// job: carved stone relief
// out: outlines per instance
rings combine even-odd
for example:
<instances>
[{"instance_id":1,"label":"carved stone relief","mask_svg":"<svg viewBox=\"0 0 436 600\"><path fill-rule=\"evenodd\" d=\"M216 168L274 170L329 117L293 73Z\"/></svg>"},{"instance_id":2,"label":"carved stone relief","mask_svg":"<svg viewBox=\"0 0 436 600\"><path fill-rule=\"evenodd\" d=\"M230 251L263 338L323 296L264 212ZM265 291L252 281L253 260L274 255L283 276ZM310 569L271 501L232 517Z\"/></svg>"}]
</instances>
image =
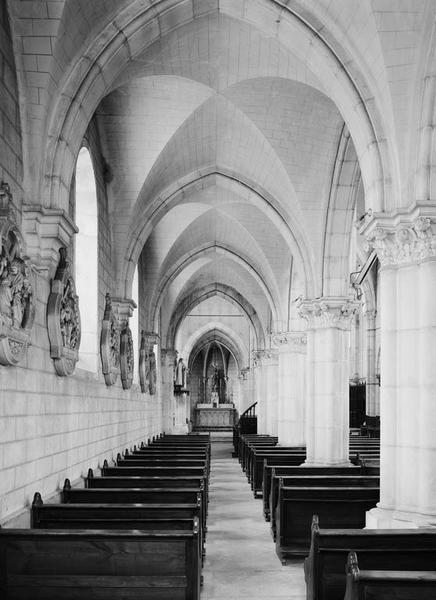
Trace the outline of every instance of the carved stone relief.
<instances>
[{"instance_id":1,"label":"carved stone relief","mask_svg":"<svg viewBox=\"0 0 436 600\"><path fill-rule=\"evenodd\" d=\"M106 295L106 301L101 333L100 344L100 350L102 365L102 370L105 380L106 385L111 386L116 382L120 369L120 325L117 317L114 312L112 306L111 297L108 292Z\"/></svg>"},{"instance_id":2,"label":"carved stone relief","mask_svg":"<svg viewBox=\"0 0 436 600\"><path fill-rule=\"evenodd\" d=\"M122 385L123 389L130 389L133 381L134 369L134 353L132 333L128 324L127 323L121 333L120 340L120 368Z\"/></svg>"},{"instance_id":3,"label":"carved stone relief","mask_svg":"<svg viewBox=\"0 0 436 600\"><path fill-rule=\"evenodd\" d=\"M141 331L141 336L139 358L139 374L140 388L142 393L147 393L149 390L149 383L150 369L148 353L148 349L146 343L146 335L144 331Z\"/></svg>"},{"instance_id":4,"label":"carved stone relief","mask_svg":"<svg viewBox=\"0 0 436 600\"><path fill-rule=\"evenodd\" d=\"M23 253L23 242L21 234L16 224L16 218L12 203L12 195L8 184L3 182L0 185L0 365L15 365L23 359L30 341L30 334L35 314L35 308L33 294L33 275L30 263Z\"/></svg>"},{"instance_id":5,"label":"carved stone relief","mask_svg":"<svg viewBox=\"0 0 436 600\"><path fill-rule=\"evenodd\" d=\"M347 298L324 297L313 300L300 300L297 305L298 314L303 318L307 320L309 329L334 328L346 330L350 329L352 320L359 303Z\"/></svg>"},{"instance_id":6,"label":"carved stone relief","mask_svg":"<svg viewBox=\"0 0 436 600\"><path fill-rule=\"evenodd\" d=\"M157 333L141 331L140 355L139 364L139 375L141 391L143 393L148 393L153 396L156 392L157 373L156 360L156 356L154 350L154 345L158 343L159 337Z\"/></svg>"},{"instance_id":7,"label":"carved stone relief","mask_svg":"<svg viewBox=\"0 0 436 600\"><path fill-rule=\"evenodd\" d=\"M79 351L81 336L81 328L79 306L79 300L76 293L74 280L70 272L70 262L67 257L67 249L63 246L59 251L60 257L55 276L51 284L51 291L48 299L47 312L47 322L50 347L50 355L54 361L54 365L58 375L65 376L72 374L79 357Z\"/></svg>"}]
</instances>

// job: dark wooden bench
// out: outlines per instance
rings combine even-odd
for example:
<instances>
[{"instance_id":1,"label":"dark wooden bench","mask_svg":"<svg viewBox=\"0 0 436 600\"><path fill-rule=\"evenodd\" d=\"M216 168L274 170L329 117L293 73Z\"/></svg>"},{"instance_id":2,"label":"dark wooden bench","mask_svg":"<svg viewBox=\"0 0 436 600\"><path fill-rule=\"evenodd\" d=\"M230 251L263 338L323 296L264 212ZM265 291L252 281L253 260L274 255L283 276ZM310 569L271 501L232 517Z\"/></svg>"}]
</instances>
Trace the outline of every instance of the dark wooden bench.
<instances>
[{"instance_id":1,"label":"dark wooden bench","mask_svg":"<svg viewBox=\"0 0 436 600\"><path fill-rule=\"evenodd\" d=\"M120 487L114 488L71 488L68 480L66 480L62 493L62 503L69 503L96 504L105 504L109 503L124 504L132 503L139 504L185 504L193 504L197 503L201 508L201 518L202 530L206 532L206 507L204 501L204 486L188 488L124 488Z\"/></svg>"},{"instance_id":2,"label":"dark wooden bench","mask_svg":"<svg viewBox=\"0 0 436 600\"><path fill-rule=\"evenodd\" d=\"M198 521L192 531L86 530L50 530L6 529L0 530L0 597L5 600L100 600L104 599L117 600L164 600L198 600L200 596L200 562L198 536L199 530Z\"/></svg>"},{"instance_id":3,"label":"dark wooden bench","mask_svg":"<svg viewBox=\"0 0 436 600\"><path fill-rule=\"evenodd\" d=\"M35 493L31 513L31 527L36 528L58 529L62 528L73 529L101 529L180 530L189 529L196 518L201 525L202 513L200 504L117 504L112 503L104 504L64 504L54 503L44 504L39 493ZM206 533L200 525L199 541L201 548L201 556L205 557L205 541Z\"/></svg>"},{"instance_id":4,"label":"dark wooden bench","mask_svg":"<svg viewBox=\"0 0 436 600\"><path fill-rule=\"evenodd\" d=\"M264 460L263 470L262 485L263 510L266 521L270 521L270 503L271 482L274 471L274 476L309 475L328 475L355 476L363 473L361 465L354 465L347 467L307 467L283 465L281 466L274 463L274 458L270 461Z\"/></svg>"},{"instance_id":5,"label":"dark wooden bench","mask_svg":"<svg viewBox=\"0 0 436 600\"><path fill-rule=\"evenodd\" d=\"M368 487L379 488L380 484L380 476L353 475L351 474L345 475L332 475L328 474L320 475L316 474L312 475L307 474L293 475L284 475L276 476L274 471L271 482L270 501L271 530L274 541L276 538L276 530L275 515L278 502L279 488L280 483L285 487L334 487L338 488L343 487Z\"/></svg>"},{"instance_id":6,"label":"dark wooden bench","mask_svg":"<svg viewBox=\"0 0 436 600\"><path fill-rule=\"evenodd\" d=\"M290 450L284 449L281 451L263 451L261 450L253 452L252 457L252 461L250 467L250 472L249 481L255 497L261 497L263 492L262 487L264 461L277 461L279 465L283 460L284 464L297 466L303 464L306 459L306 452L299 449L295 450L289 449Z\"/></svg>"},{"instance_id":7,"label":"dark wooden bench","mask_svg":"<svg viewBox=\"0 0 436 600\"><path fill-rule=\"evenodd\" d=\"M261 444L266 443L264 444L272 445L277 444L278 440L278 436L260 435L249 435L245 436L241 436L238 447L238 459L243 467L245 460L245 454L248 448L248 445L256 443Z\"/></svg>"},{"instance_id":8,"label":"dark wooden bench","mask_svg":"<svg viewBox=\"0 0 436 600\"><path fill-rule=\"evenodd\" d=\"M102 476L142 476L182 476L198 476L202 475L206 479L208 475L207 466L195 466L161 465L141 466L134 463L124 463L123 465L110 467L105 459L101 472Z\"/></svg>"},{"instance_id":9,"label":"dark wooden bench","mask_svg":"<svg viewBox=\"0 0 436 600\"><path fill-rule=\"evenodd\" d=\"M380 488L374 487L285 487L280 479L277 506L275 512L276 540L276 552L283 564L290 558L298 556L308 556L311 540L311 524L313 514L318 514L329 527L352 528L362 528L365 524L365 516L367 511L374 507L379 500Z\"/></svg>"},{"instance_id":10,"label":"dark wooden bench","mask_svg":"<svg viewBox=\"0 0 436 600\"><path fill-rule=\"evenodd\" d=\"M100 488L188 488L195 488L202 491L202 501L207 514L208 494L208 490L203 477L183 476L159 477L123 476L110 477L106 476L102 477L94 477L91 469L84 481L86 487L91 489Z\"/></svg>"},{"instance_id":11,"label":"dark wooden bench","mask_svg":"<svg viewBox=\"0 0 436 600\"><path fill-rule=\"evenodd\" d=\"M425 570L434 570L436 563L436 529L427 528L419 529L342 529L320 528L318 516L314 515L312 520L310 552L304 563L304 567L307 590L307 600L334 600L345 597L346 579L344 567L349 551L354 550L358 553L360 568L367 569L420 571Z\"/></svg>"},{"instance_id":12,"label":"dark wooden bench","mask_svg":"<svg viewBox=\"0 0 436 600\"><path fill-rule=\"evenodd\" d=\"M358 558L355 552L349 552L346 568L346 588L344 600L428 600L436 597L436 571L386 570L360 570L358 563Z\"/></svg>"},{"instance_id":13,"label":"dark wooden bench","mask_svg":"<svg viewBox=\"0 0 436 600\"><path fill-rule=\"evenodd\" d=\"M145 466L188 466L207 467L207 459L203 458L180 458L165 457L161 455L149 457L131 454L132 455L117 456L117 466L130 466L128 465Z\"/></svg>"}]
</instances>

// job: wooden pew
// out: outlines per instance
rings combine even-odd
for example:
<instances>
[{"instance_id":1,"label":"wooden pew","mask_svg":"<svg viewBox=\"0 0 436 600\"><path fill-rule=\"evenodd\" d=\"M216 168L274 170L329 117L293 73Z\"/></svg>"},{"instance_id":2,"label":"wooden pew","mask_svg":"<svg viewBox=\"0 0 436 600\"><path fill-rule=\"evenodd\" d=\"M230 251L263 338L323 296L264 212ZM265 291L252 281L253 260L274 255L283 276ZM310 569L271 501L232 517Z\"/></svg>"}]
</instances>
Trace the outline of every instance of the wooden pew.
<instances>
[{"instance_id":1,"label":"wooden pew","mask_svg":"<svg viewBox=\"0 0 436 600\"><path fill-rule=\"evenodd\" d=\"M365 524L365 515L367 511L374 507L379 500L380 488L374 487L285 487L280 479L278 500L275 512L276 538L276 553L284 564L288 558L299 556L308 556L311 540L311 523L313 514L319 514L329 527L354 528L362 528Z\"/></svg>"},{"instance_id":2,"label":"wooden pew","mask_svg":"<svg viewBox=\"0 0 436 600\"><path fill-rule=\"evenodd\" d=\"M244 471L245 469L245 456L249 446L254 444L261 445L276 445L278 441L278 437L266 435L264 436L255 435L257 436L242 436L240 440L238 452L238 458Z\"/></svg>"},{"instance_id":3,"label":"wooden pew","mask_svg":"<svg viewBox=\"0 0 436 600\"><path fill-rule=\"evenodd\" d=\"M344 600L365 600L369 598L373 600L428 600L436 597L436 571L386 570L360 570L356 553L351 551L348 556L346 568L346 588Z\"/></svg>"},{"instance_id":4,"label":"wooden pew","mask_svg":"<svg viewBox=\"0 0 436 600\"><path fill-rule=\"evenodd\" d=\"M109 503L124 504L132 503L139 504L193 504L197 503L201 508L201 520L202 530L206 532L206 507L204 503L204 487L180 488L124 488L120 487L116 488L97 488L93 489L85 488L71 488L68 478L62 491L62 503L69 503L94 504L105 504Z\"/></svg>"},{"instance_id":5,"label":"wooden pew","mask_svg":"<svg viewBox=\"0 0 436 600\"><path fill-rule=\"evenodd\" d=\"M436 528L414 529L379 529L375 530L350 528L343 529L319 528L319 517L315 514L312 519L310 552L304 563L304 567L307 590L307 600L334 600L344 598L346 583L344 567L349 551L356 550L361 568L366 569L397 570L434 570L436 562Z\"/></svg>"},{"instance_id":6,"label":"wooden pew","mask_svg":"<svg viewBox=\"0 0 436 600\"><path fill-rule=\"evenodd\" d=\"M134 463L124 463L124 465L110 467L105 459L101 472L102 476L161 476L163 477L175 475L184 476L203 476L206 480L208 475L207 466L187 466L159 465L153 464L150 466L141 466Z\"/></svg>"},{"instance_id":7,"label":"wooden pew","mask_svg":"<svg viewBox=\"0 0 436 600\"><path fill-rule=\"evenodd\" d=\"M270 451L256 450L253 452L250 467L249 481L255 497L261 497L262 493L263 469L264 461L275 461L279 464L283 462L288 465L293 466L297 466L303 464L306 459L306 452L299 449L282 449L284 450Z\"/></svg>"},{"instance_id":8,"label":"wooden pew","mask_svg":"<svg viewBox=\"0 0 436 600\"><path fill-rule=\"evenodd\" d=\"M356 488L363 487L368 487L379 488L380 484L380 476L352 475L350 472L347 476L341 475L318 474L308 475L308 474L276 476L274 472L272 479L270 497L271 530L274 541L276 540L276 530L275 515L278 502L279 488L280 483L285 487L334 487L338 488L343 487L347 488L352 487Z\"/></svg>"},{"instance_id":9,"label":"wooden pew","mask_svg":"<svg viewBox=\"0 0 436 600\"><path fill-rule=\"evenodd\" d=\"M120 476L112 477L94 477L92 470L88 470L88 477L84 479L85 487L90 489L101 488L188 488L195 488L202 491L202 502L207 515L208 495L208 490L203 477L182 476L162 477L142 477L138 476L124 477Z\"/></svg>"},{"instance_id":10,"label":"wooden pew","mask_svg":"<svg viewBox=\"0 0 436 600\"><path fill-rule=\"evenodd\" d=\"M0 529L0 597L5 600L100 600L104 599L117 600L158 600L198 600L200 596L200 562L198 536L199 532L198 520L191 531L90 530Z\"/></svg>"},{"instance_id":11,"label":"wooden pew","mask_svg":"<svg viewBox=\"0 0 436 600\"><path fill-rule=\"evenodd\" d=\"M196 518L201 525L202 514L200 504L112 504L64 504L54 503L44 504L39 493L35 493L31 513L31 524L32 528L59 529L117 529L164 530L180 530L189 529ZM205 541L206 533L200 525L199 540L202 559L205 555Z\"/></svg>"},{"instance_id":12,"label":"wooden pew","mask_svg":"<svg viewBox=\"0 0 436 600\"><path fill-rule=\"evenodd\" d=\"M283 465L281 466L274 463L274 458L271 461L265 460L263 466L262 488L263 510L266 521L270 521L270 506L271 502L270 497L272 476L279 476L304 475L328 475L353 476L363 474L361 465L352 465L348 467L307 467Z\"/></svg>"},{"instance_id":13,"label":"wooden pew","mask_svg":"<svg viewBox=\"0 0 436 600\"><path fill-rule=\"evenodd\" d=\"M153 456L147 457L135 455L129 455L122 457L118 454L117 459L117 466L124 466L178 466L207 467L207 460L203 458L174 458L158 456Z\"/></svg>"}]
</instances>

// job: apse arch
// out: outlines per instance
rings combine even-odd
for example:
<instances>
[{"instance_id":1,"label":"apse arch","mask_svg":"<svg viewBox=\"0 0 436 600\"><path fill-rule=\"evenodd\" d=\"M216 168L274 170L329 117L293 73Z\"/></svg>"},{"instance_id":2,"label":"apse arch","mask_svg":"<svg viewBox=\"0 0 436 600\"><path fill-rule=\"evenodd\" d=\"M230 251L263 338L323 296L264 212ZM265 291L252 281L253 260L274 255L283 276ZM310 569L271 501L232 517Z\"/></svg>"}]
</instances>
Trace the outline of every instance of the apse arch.
<instances>
[{"instance_id":1,"label":"apse arch","mask_svg":"<svg viewBox=\"0 0 436 600\"><path fill-rule=\"evenodd\" d=\"M221 322L215 321L211 321L198 329L188 338L182 348L181 353L182 356L191 357L192 352L196 348L200 349L217 339L230 351L239 367L242 368L242 365L248 365L249 361L249 350L242 339L230 328Z\"/></svg>"},{"instance_id":2,"label":"apse arch","mask_svg":"<svg viewBox=\"0 0 436 600\"><path fill-rule=\"evenodd\" d=\"M256 343L258 347L263 347L265 340L265 331L255 310L246 299L233 288L219 283L211 284L188 295L181 299L173 312L169 327L166 335L167 347L175 347L175 340L180 326L186 315L196 307L207 299L214 296L219 296L235 305L239 309L243 312L251 324L256 336Z\"/></svg>"},{"instance_id":3,"label":"apse arch","mask_svg":"<svg viewBox=\"0 0 436 600\"><path fill-rule=\"evenodd\" d=\"M43 161L44 178L41 182L40 198L47 198L50 206L66 207L73 166L73 161L87 125L99 102L128 63L148 46L170 30L159 26L160 10L185 8L184 1L160 1L144 7L142 0L136 0L120 11L115 22L108 24L91 42L82 56L64 76L50 111L51 117L47 125L49 142ZM257 0L261 9L272 9L271 16L279 16L281 25L277 34L283 46L294 53L306 65L310 59L310 68L323 85L343 116L353 136L361 164L367 200L374 210L382 210L386 203L386 191L397 185L397 179L393 177L395 163L393 150L388 145L385 128L386 122L375 101L367 102L364 97L378 97L369 83L369 74L358 68L353 57L349 56L330 32L323 36L316 25L311 23L307 16L302 17L296 8L285 6L277 0ZM261 31L269 31L263 19L263 11L250 11L250 21ZM193 13L188 18L185 13L177 26L182 27L196 18ZM233 5L230 16L234 18L235 7ZM359 79L361 90L355 83ZM143 33L143 43L139 42ZM351 64L354 70L350 74ZM226 10L224 5L220 10Z\"/></svg>"}]
</instances>

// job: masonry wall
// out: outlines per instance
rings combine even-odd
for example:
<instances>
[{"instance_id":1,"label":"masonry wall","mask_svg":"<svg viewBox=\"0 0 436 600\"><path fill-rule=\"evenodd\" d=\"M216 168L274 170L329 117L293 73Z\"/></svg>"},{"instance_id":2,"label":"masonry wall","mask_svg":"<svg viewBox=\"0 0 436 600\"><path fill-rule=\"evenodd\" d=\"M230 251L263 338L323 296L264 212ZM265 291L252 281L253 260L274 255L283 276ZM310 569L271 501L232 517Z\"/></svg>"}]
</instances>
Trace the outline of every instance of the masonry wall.
<instances>
[{"instance_id":1,"label":"masonry wall","mask_svg":"<svg viewBox=\"0 0 436 600\"><path fill-rule=\"evenodd\" d=\"M18 100L16 73L14 57L6 3L1 1L0 6L0 180L6 181L15 191L14 198L17 203L21 198L21 183L23 175L20 116Z\"/></svg>"},{"instance_id":2,"label":"masonry wall","mask_svg":"<svg viewBox=\"0 0 436 600\"><path fill-rule=\"evenodd\" d=\"M26 360L17 367L0 367L0 525L7 526L29 526L29 508L36 490L41 493L44 501L57 495L67 477L75 484L83 485L81 478L86 475L88 468L96 469L102 465L104 459L111 460L119 453L162 431L162 415L160 387L154 396L140 393L138 384L127 391L122 390L120 378L112 388L105 385L99 360L99 373L92 373L78 369L71 377L62 378L56 375L50 355L46 321L47 300L50 292L50 280L54 275L54 267L51 273L34 271L34 288L36 303L36 316ZM88 141L95 160L99 216L99 324L103 315L105 291L112 291L112 263L109 214L107 206L102 158L99 153L95 131L91 128ZM0 154L0 171L11 182L11 173ZM11 188L14 194L19 183L12 179ZM82 312L90 307L81 306Z\"/></svg>"}]
</instances>

